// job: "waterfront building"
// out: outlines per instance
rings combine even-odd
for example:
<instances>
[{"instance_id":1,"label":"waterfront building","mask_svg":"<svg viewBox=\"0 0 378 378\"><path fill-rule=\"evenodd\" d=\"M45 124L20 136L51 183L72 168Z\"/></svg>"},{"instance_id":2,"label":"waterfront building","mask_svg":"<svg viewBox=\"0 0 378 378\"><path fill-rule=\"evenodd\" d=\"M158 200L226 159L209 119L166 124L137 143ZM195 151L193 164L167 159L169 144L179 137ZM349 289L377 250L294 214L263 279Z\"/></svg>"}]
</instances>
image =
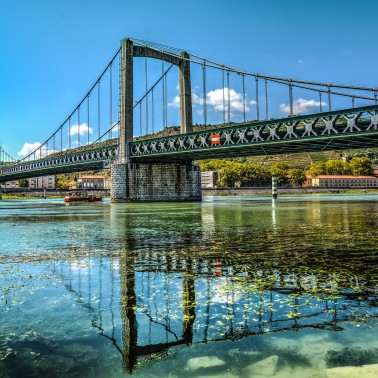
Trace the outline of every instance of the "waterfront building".
<instances>
[{"instance_id":1,"label":"waterfront building","mask_svg":"<svg viewBox=\"0 0 378 378\"><path fill-rule=\"evenodd\" d=\"M14 188L19 188L19 185L18 180L14 180L12 181L8 181L4 183L1 184L0 187L5 189Z\"/></svg>"},{"instance_id":2,"label":"waterfront building","mask_svg":"<svg viewBox=\"0 0 378 378\"><path fill-rule=\"evenodd\" d=\"M28 179L29 183L29 189L55 189L55 175L47 175L49 176L44 176L36 177Z\"/></svg>"},{"instance_id":3,"label":"waterfront building","mask_svg":"<svg viewBox=\"0 0 378 378\"><path fill-rule=\"evenodd\" d=\"M218 173L217 171L204 171L206 172L201 172L201 187L204 188L212 188L217 187Z\"/></svg>"},{"instance_id":4,"label":"waterfront building","mask_svg":"<svg viewBox=\"0 0 378 378\"><path fill-rule=\"evenodd\" d=\"M354 188L359 188L364 187L362 188L373 187L378 187L378 178L373 176L363 176L341 175L318 175L320 176L313 177L312 180L311 186L316 187L337 188L341 187Z\"/></svg>"},{"instance_id":5,"label":"waterfront building","mask_svg":"<svg viewBox=\"0 0 378 378\"><path fill-rule=\"evenodd\" d=\"M83 175L78 178L76 185L76 189L109 189L109 180L105 177L101 175Z\"/></svg>"}]
</instances>

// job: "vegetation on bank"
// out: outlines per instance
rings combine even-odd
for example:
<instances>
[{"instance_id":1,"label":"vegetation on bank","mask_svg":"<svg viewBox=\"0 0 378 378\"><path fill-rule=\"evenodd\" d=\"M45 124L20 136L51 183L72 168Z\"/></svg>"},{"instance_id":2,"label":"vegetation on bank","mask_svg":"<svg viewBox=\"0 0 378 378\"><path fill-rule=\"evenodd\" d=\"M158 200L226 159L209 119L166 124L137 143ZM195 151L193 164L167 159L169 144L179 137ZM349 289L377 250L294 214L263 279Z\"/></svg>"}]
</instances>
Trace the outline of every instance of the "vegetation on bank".
<instances>
[{"instance_id":1,"label":"vegetation on bank","mask_svg":"<svg viewBox=\"0 0 378 378\"><path fill-rule=\"evenodd\" d=\"M284 162L276 162L268 166L251 162L246 159L218 160L205 161L200 163L200 167L201 171L219 171L218 183L220 186L233 187L240 187L263 186L270 185L271 177L273 173L277 176L277 183L280 185L290 185L296 187L301 187L306 181L306 174L313 177L321 175L341 175L368 176L373 174L374 166L373 161L365 156L352 158L350 161L337 160L335 159L324 162L315 162L306 169L299 167L290 167L288 163Z\"/></svg>"}]
</instances>

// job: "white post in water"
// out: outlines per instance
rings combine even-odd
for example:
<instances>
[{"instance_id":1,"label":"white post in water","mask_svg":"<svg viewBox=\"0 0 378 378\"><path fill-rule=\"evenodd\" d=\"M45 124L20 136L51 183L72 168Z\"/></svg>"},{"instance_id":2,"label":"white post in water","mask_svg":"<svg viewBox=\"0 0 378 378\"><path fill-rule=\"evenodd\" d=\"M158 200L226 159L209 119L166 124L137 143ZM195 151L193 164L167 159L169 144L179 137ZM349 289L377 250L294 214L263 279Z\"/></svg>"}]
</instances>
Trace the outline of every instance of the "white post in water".
<instances>
[{"instance_id":1,"label":"white post in water","mask_svg":"<svg viewBox=\"0 0 378 378\"><path fill-rule=\"evenodd\" d=\"M272 176L272 196L275 200L277 197L277 178L275 173L273 171Z\"/></svg>"}]
</instances>

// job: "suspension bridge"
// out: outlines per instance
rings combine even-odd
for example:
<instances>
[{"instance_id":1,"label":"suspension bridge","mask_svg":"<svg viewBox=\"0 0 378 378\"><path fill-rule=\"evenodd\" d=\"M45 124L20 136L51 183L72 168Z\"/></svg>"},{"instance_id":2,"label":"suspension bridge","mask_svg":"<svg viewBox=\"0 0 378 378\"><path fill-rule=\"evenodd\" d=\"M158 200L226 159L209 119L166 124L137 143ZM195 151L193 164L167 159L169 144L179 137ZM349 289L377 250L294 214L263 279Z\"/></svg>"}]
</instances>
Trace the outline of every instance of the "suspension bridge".
<instances>
[{"instance_id":1,"label":"suspension bridge","mask_svg":"<svg viewBox=\"0 0 378 378\"><path fill-rule=\"evenodd\" d=\"M0 148L0 182L44 175L111 168L111 201L180 201L201 199L199 169L193 162L199 159L210 159L303 152L375 147L378 137L378 88L300 80L259 74L232 68L185 51L155 43L126 38L105 69L79 103L52 135L21 160L13 158L4 149ZM177 94L177 80L171 75L175 70L179 84Z\"/></svg>"}]
</instances>

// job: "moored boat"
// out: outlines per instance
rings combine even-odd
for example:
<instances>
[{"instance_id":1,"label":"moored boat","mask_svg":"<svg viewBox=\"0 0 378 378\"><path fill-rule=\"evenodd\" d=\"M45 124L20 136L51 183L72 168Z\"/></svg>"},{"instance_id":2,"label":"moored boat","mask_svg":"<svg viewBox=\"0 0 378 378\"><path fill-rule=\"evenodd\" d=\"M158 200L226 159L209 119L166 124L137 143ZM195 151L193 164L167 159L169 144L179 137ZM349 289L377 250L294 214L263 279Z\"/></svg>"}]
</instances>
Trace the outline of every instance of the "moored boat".
<instances>
[{"instance_id":1,"label":"moored boat","mask_svg":"<svg viewBox=\"0 0 378 378\"><path fill-rule=\"evenodd\" d=\"M69 192L65 195L64 200L65 203L84 202L98 202L102 201L102 196L98 196L84 192Z\"/></svg>"}]
</instances>

